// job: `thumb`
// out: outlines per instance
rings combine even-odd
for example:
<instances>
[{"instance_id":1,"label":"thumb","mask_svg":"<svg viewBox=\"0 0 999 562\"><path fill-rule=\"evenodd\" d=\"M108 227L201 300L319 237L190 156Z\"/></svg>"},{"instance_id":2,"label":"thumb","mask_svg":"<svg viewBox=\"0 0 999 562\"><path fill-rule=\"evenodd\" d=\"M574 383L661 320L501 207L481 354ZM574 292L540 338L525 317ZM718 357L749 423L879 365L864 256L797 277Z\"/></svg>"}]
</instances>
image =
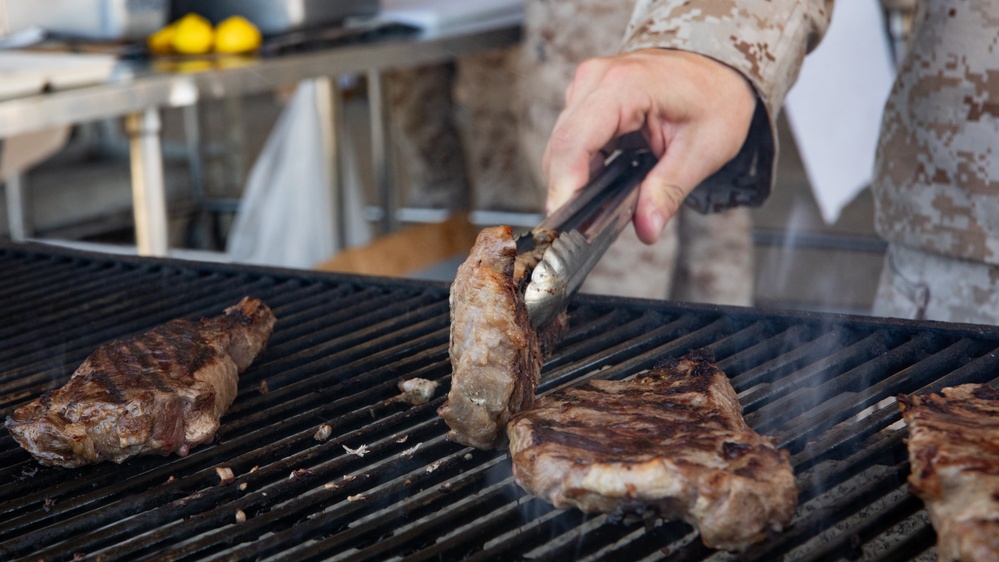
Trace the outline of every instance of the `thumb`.
<instances>
[{"instance_id":1,"label":"thumb","mask_svg":"<svg viewBox=\"0 0 999 562\"><path fill-rule=\"evenodd\" d=\"M666 224L679 210L689 192L696 186L697 180L686 177L682 157L683 149L674 142L660 160L647 175L640 186L640 191L634 221L636 233L641 241L647 244L653 244L658 240Z\"/></svg>"},{"instance_id":2,"label":"thumb","mask_svg":"<svg viewBox=\"0 0 999 562\"><path fill-rule=\"evenodd\" d=\"M677 212L685 197L687 192L677 184L648 178L641 185L639 199L634 220L635 229L639 239L646 244L653 244L658 240L667 223Z\"/></svg>"}]
</instances>

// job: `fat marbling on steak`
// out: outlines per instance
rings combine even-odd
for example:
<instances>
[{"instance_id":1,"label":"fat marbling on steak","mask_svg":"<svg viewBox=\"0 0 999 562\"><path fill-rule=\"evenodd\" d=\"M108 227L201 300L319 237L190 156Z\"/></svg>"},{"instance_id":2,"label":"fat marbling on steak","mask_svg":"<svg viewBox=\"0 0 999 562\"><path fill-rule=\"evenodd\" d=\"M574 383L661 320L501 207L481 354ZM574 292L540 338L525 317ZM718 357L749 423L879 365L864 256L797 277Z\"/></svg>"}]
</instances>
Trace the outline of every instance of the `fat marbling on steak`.
<instances>
[{"instance_id":1,"label":"fat marbling on steak","mask_svg":"<svg viewBox=\"0 0 999 562\"><path fill-rule=\"evenodd\" d=\"M272 311L261 300L245 298L219 315L196 322L177 319L141 334L103 344L84 361L66 384L17 409L4 423L18 442L42 464L72 468L105 460L119 463L137 454L187 454L190 448L211 441L219 426L219 418L229 408L237 393L238 375L246 369L265 346L275 323Z\"/></svg>"},{"instance_id":2,"label":"fat marbling on steak","mask_svg":"<svg viewBox=\"0 0 999 562\"><path fill-rule=\"evenodd\" d=\"M730 550L742 550L766 537L770 531L780 531L791 521L797 502L797 488L786 452L777 450L771 440L756 433L743 422L740 403L726 375L700 354L692 354L680 360L669 360L630 381L592 380L576 388L564 389L538 399L533 409L517 414L507 427L515 479L527 492L551 502L557 508L609 513L622 517L634 515L684 519L697 528L706 546Z\"/></svg>"},{"instance_id":3,"label":"fat marbling on steak","mask_svg":"<svg viewBox=\"0 0 999 562\"><path fill-rule=\"evenodd\" d=\"M986 385L966 384L942 389L941 393L922 396L899 396L898 400L909 431L908 447L911 470L909 478L910 490L924 501L932 524L938 534L937 551L939 561L999 561L999 392Z\"/></svg>"},{"instance_id":4,"label":"fat marbling on steak","mask_svg":"<svg viewBox=\"0 0 999 562\"><path fill-rule=\"evenodd\" d=\"M451 386L447 401L437 410L450 428L448 439L486 450L499 447L506 442L505 425L511 416L533 404L544 355L559 340L567 325L564 312L540 333L531 326L524 300L525 287L544 250L555 237L550 231L535 232L535 249L518 257L512 229L506 225L481 230L468 257L458 270L450 291L451 323L449 353L452 366Z\"/></svg>"}]
</instances>

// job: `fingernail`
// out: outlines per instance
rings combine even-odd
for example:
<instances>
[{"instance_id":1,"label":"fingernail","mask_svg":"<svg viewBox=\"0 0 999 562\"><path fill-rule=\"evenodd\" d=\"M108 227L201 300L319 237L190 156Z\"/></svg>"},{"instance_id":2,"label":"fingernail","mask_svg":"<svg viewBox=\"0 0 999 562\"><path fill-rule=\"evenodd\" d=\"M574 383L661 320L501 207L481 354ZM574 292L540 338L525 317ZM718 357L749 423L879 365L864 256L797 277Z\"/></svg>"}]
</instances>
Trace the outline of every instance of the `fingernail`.
<instances>
[{"instance_id":1,"label":"fingernail","mask_svg":"<svg viewBox=\"0 0 999 562\"><path fill-rule=\"evenodd\" d=\"M649 212L648 217L648 223L653 232L657 240L662 232L665 225L665 217L657 207Z\"/></svg>"},{"instance_id":2,"label":"fingernail","mask_svg":"<svg viewBox=\"0 0 999 562\"><path fill-rule=\"evenodd\" d=\"M563 205L565 201L561 194L566 192L565 190L555 187L551 189L550 188L548 197L546 201L546 210L548 214L551 214Z\"/></svg>"}]
</instances>

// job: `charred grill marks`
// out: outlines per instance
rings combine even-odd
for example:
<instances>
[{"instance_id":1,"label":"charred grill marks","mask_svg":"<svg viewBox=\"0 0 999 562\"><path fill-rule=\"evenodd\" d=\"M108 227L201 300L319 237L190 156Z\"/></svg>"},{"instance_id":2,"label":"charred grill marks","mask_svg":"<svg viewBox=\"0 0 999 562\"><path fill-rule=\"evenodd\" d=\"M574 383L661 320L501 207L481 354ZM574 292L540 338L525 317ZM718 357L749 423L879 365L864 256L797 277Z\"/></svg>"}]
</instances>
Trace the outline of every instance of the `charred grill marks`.
<instances>
[{"instance_id":1,"label":"charred grill marks","mask_svg":"<svg viewBox=\"0 0 999 562\"><path fill-rule=\"evenodd\" d=\"M682 518L699 528L704 543L710 547L741 550L788 525L797 504L797 489L786 452L776 450L772 441L752 431L741 418L741 407L726 376L699 354L676 361L666 361L649 373L629 381L594 380L577 388L568 388L539 399L533 408L514 416L507 428L515 478L523 488L561 508L575 507L588 512L655 514L668 518Z\"/></svg>"},{"instance_id":2,"label":"charred grill marks","mask_svg":"<svg viewBox=\"0 0 999 562\"><path fill-rule=\"evenodd\" d=\"M212 440L219 425L219 418L235 398L238 375L265 346L275 322L270 309L260 300L246 298L225 311L225 315L194 323L183 320L175 320L142 334L106 343L93 352L63 387L45 394L15 411L5 424L17 441L43 464L73 467L104 460L119 462L137 454L186 454L189 448Z\"/></svg>"},{"instance_id":3,"label":"charred grill marks","mask_svg":"<svg viewBox=\"0 0 999 562\"><path fill-rule=\"evenodd\" d=\"M938 537L937 547L939 560L994 561L999 538L999 521L995 517L999 503L999 392L985 385L966 384L943 389L940 395L914 396L899 396L898 401L909 430L908 448L911 467L909 482L911 491L923 500Z\"/></svg>"}]
</instances>

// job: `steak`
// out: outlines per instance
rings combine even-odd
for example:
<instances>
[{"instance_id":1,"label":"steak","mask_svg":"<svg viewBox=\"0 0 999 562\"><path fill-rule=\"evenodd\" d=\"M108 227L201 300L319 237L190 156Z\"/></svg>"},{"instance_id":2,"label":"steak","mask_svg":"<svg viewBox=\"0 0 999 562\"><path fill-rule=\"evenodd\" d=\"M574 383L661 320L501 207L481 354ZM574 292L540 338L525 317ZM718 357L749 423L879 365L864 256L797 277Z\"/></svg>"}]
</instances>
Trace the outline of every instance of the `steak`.
<instances>
[{"instance_id":1,"label":"steak","mask_svg":"<svg viewBox=\"0 0 999 562\"><path fill-rule=\"evenodd\" d=\"M667 360L649 372L627 381L591 380L578 387L564 389L538 399L533 409L517 414L507 426L515 480L529 493L544 499L561 509L577 508L585 512L611 513L616 518L640 516L684 519L699 530L703 543L709 547L740 551L768 536L769 531L780 531L791 521L797 502L797 489L786 451L777 450L772 441L749 428L741 416L741 406L727 376L703 356L695 353L680 360Z\"/></svg>"},{"instance_id":2,"label":"steak","mask_svg":"<svg viewBox=\"0 0 999 562\"><path fill-rule=\"evenodd\" d=\"M554 238L554 233L546 231L535 234L535 249L518 257L515 240L510 226L497 226L481 231L466 261L459 267L450 292L451 323L449 353L452 366L451 386L447 400L438 411L449 427L448 439L485 450L500 447L506 443L505 425L512 415L532 405L545 353L553 348L567 327L567 316L563 313L540 333L531 326L524 300L524 292L532 272L544 250Z\"/></svg>"},{"instance_id":3,"label":"steak","mask_svg":"<svg viewBox=\"0 0 999 562\"><path fill-rule=\"evenodd\" d=\"M937 533L937 554L940 561L999 561L999 392L986 385L966 384L943 389L941 395L913 396L899 396L898 400L909 431L908 447L911 470L909 478L910 490L925 503L931 522Z\"/></svg>"},{"instance_id":4,"label":"steak","mask_svg":"<svg viewBox=\"0 0 999 562\"><path fill-rule=\"evenodd\" d=\"M4 423L15 439L42 464L70 468L107 460L119 463L138 454L187 454L190 448L211 441L219 427L219 418L229 408L237 393L238 375L246 369L265 346L275 323L271 310L261 300L245 298L222 315L195 322L177 319L144 333L101 345L79 366L65 385L17 409Z\"/></svg>"}]
</instances>

